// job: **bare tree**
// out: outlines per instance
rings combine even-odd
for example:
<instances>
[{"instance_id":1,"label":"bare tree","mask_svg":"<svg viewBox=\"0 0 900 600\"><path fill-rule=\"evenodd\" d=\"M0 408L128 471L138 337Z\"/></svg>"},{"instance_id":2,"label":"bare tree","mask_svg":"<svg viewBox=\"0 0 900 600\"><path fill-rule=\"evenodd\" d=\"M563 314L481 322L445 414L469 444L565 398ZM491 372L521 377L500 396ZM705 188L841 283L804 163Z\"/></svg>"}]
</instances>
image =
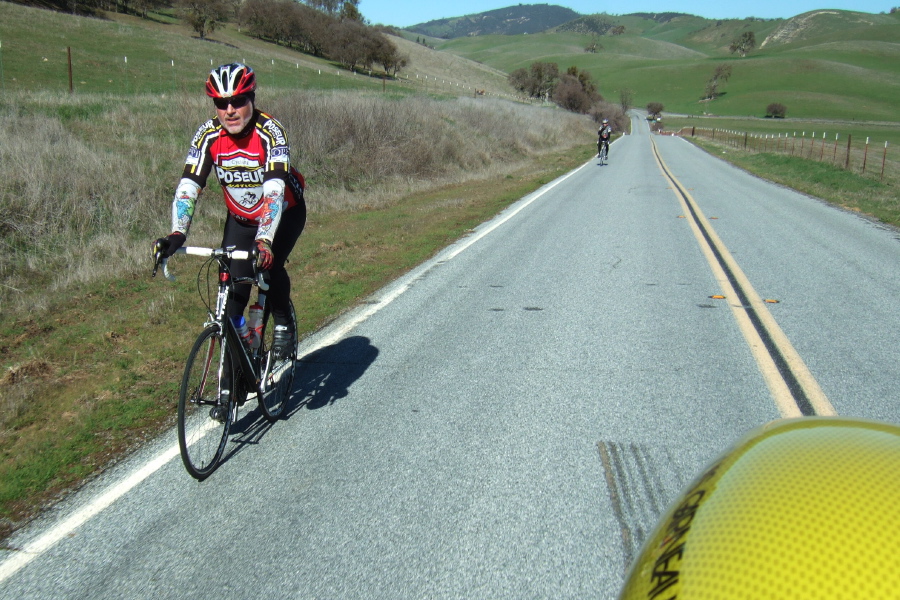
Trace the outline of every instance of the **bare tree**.
<instances>
[{"instance_id":1,"label":"bare tree","mask_svg":"<svg viewBox=\"0 0 900 600\"><path fill-rule=\"evenodd\" d=\"M176 5L177 10L199 36L203 39L228 20L233 10L233 4L227 0L177 0Z\"/></svg>"},{"instance_id":2,"label":"bare tree","mask_svg":"<svg viewBox=\"0 0 900 600\"><path fill-rule=\"evenodd\" d=\"M603 101L599 101L592 106L589 113L595 123L601 123L604 118L608 119L614 131L621 132L629 131L629 119L621 107L614 104Z\"/></svg>"},{"instance_id":3,"label":"bare tree","mask_svg":"<svg viewBox=\"0 0 900 600\"><path fill-rule=\"evenodd\" d=\"M603 100L589 72L579 69L575 66L570 66L565 74L561 76L553 94L553 101L561 107L567 110L583 114L587 114L595 104Z\"/></svg>"},{"instance_id":4,"label":"bare tree","mask_svg":"<svg viewBox=\"0 0 900 600\"><path fill-rule=\"evenodd\" d=\"M620 92L620 105L623 112L626 112L632 107L634 99L634 95L633 91L629 88L623 88Z\"/></svg>"},{"instance_id":5,"label":"bare tree","mask_svg":"<svg viewBox=\"0 0 900 600\"><path fill-rule=\"evenodd\" d=\"M132 10L137 14L146 19L149 11L164 7L169 4L164 0L132 0L131 5Z\"/></svg>"},{"instance_id":6,"label":"bare tree","mask_svg":"<svg viewBox=\"0 0 900 600\"><path fill-rule=\"evenodd\" d=\"M647 104L646 108L648 112L648 116L654 119L660 116L664 109L664 105L659 102L651 102Z\"/></svg>"},{"instance_id":7,"label":"bare tree","mask_svg":"<svg viewBox=\"0 0 900 600\"><path fill-rule=\"evenodd\" d=\"M339 18L342 20L350 20L357 21L361 23L365 23L365 19L358 9L359 0L345 0L341 5Z\"/></svg>"},{"instance_id":8,"label":"bare tree","mask_svg":"<svg viewBox=\"0 0 900 600\"><path fill-rule=\"evenodd\" d=\"M514 71L508 76L508 81L513 88L533 98L549 99L553 92L559 80L559 71L557 63L550 63L534 62L529 69L521 68Z\"/></svg>"},{"instance_id":9,"label":"bare tree","mask_svg":"<svg viewBox=\"0 0 900 600\"><path fill-rule=\"evenodd\" d=\"M786 115L787 109L785 105L780 103L770 103L766 109L766 118L784 118Z\"/></svg>"},{"instance_id":10,"label":"bare tree","mask_svg":"<svg viewBox=\"0 0 900 600\"><path fill-rule=\"evenodd\" d=\"M338 14L340 10L342 2L339 0L305 0L306 4L313 8L334 16Z\"/></svg>"},{"instance_id":11,"label":"bare tree","mask_svg":"<svg viewBox=\"0 0 900 600\"><path fill-rule=\"evenodd\" d=\"M567 73L561 76L553 94L553 100L556 104L565 109L577 113L586 114L590 109L593 104L589 95L586 94L581 84L576 77Z\"/></svg>"},{"instance_id":12,"label":"bare tree","mask_svg":"<svg viewBox=\"0 0 900 600\"><path fill-rule=\"evenodd\" d=\"M714 100L720 95L719 88L720 84L728 81L732 73L732 69L731 65L723 63L716 67L713 74L707 82L704 94L704 100Z\"/></svg>"},{"instance_id":13,"label":"bare tree","mask_svg":"<svg viewBox=\"0 0 900 600\"><path fill-rule=\"evenodd\" d=\"M733 54L737 51L741 57L745 57L756 45L755 35L751 30L743 33L740 37L732 41L729 47L730 52Z\"/></svg>"},{"instance_id":14,"label":"bare tree","mask_svg":"<svg viewBox=\"0 0 900 600\"><path fill-rule=\"evenodd\" d=\"M387 37L377 32L374 32L372 48L374 62L382 65L386 74L395 75L403 67L408 63L408 57L401 57L394 43L390 41Z\"/></svg>"}]
</instances>

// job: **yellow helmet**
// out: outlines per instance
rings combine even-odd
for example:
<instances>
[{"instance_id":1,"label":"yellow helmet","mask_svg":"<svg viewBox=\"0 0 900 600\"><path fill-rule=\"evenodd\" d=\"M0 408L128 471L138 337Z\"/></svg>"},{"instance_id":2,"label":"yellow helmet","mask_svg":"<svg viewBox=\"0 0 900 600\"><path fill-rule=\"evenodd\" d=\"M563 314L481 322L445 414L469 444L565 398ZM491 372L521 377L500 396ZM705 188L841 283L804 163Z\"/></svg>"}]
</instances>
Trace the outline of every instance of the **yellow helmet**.
<instances>
[{"instance_id":1,"label":"yellow helmet","mask_svg":"<svg viewBox=\"0 0 900 600\"><path fill-rule=\"evenodd\" d=\"M898 598L900 590L900 427L879 422L831 417L814 417L776 421L751 432L709 467L678 497L646 543L629 571L620 600L780 599Z\"/></svg>"}]
</instances>

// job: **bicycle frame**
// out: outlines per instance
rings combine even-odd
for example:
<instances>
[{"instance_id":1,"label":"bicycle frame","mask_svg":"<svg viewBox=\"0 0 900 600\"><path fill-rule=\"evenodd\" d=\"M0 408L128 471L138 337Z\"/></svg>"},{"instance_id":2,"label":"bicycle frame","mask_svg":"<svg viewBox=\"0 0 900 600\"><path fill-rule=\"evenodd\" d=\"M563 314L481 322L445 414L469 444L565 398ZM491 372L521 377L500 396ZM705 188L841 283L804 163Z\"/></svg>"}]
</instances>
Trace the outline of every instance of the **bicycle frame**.
<instances>
[{"instance_id":1,"label":"bicycle frame","mask_svg":"<svg viewBox=\"0 0 900 600\"><path fill-rule=\"evenodd\" d=\"M267 291L269 286L260 271L255 277L232 279L226 264L226 259L237 260L252 260L251 254L247 251L237 250L233 247L218 249L186 246L177 250L175 254L184 254L205 257L218 263L220 272L215 312L208 311L209 319L204 326L217 326L220 332L224 331L225 343L238 358L240 369L249 390L262 394L261 383L266 374L260 372L260 356L251 356L242 340L233 322L225 316L230 287L235 284L248 283L257 285L261 291ZM170 281L176 281L168 267L168 259L160 259L165 278ZM219 359L219 375L222 375L224 352Z\"/></svg>"},{"instance_id":2,"label":"bicycle frame","mask_svg":"<svg viewBox=\"0 0 900 600\"><path fill-rule=\"evenodd\" d=\"M178 399L178 437L182 460L188 472L199 481L205 478L219 465L228 440L229 430L250 393L255 392L263 417L271 423L282 415L293 384L296 348L288 355L276 356L265 335L271 314L265 307L261 323L261 337L259 345L245 343L227 309L235 284L255 285L258 290L257 304L265 305L264 292L270 288L262 274L254 268L252 277L231 277L230 260L251 260L255 263L256 253L237 250L233 247L216 249L192 247L183 247L177 253L204 256L206 261L199 269L197 279L198 291L207 310L207 321L188 355ZM153 275L161 264L167 280L175 281L168 269L168 262L157 252ZM290 304L291 319L296 322L292 303ZM218 279L216 285L211 281L214 276Z\"/></svg>"}]
</instances>

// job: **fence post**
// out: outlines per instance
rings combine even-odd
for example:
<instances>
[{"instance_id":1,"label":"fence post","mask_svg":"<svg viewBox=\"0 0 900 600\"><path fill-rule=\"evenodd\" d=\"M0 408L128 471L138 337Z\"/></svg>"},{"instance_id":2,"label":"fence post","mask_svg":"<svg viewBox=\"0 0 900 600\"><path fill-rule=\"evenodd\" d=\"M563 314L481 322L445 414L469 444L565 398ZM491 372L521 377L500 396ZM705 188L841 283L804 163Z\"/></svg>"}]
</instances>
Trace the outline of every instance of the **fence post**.
<instances>
[{"instance_id":1,"label":"fence post","mask_svg":"<svg viewBox=\"0 0 900 600\"><path fill-rule=\"evenodd\" d=\"M838 140L839 134L836 134L835 139L833 153L833 158L832 163L834 164L836 160L836 149L838 144Z\"/></svg>"},{"instance_id":2,"label":"fence post","mask_svg":"<svg viewBox=\"0 0 900 600\"><path fill-rule=\"evenodd\" d=\"M69 93L72 94L74 93L73 82L73 71L72 66L71 47L67 47L67 55L68 73Z\"/></svg>"},{"instance_id":3,"label":"fence post","mask_svg":"<svg viewBox=\"0 0 900 600\"><path fill-rule=\"evenodd\" d=\"M880 180L883 181L884 171L885 170L886 156L887 151L888 143L889 142L885 141L883 160L883 161Z\"/></svg>"},{"instance_id":4,"label":"fence post","mask_svg":"<svg viewBox=\"0 0 900 600\"><path fill-rule=\"evenodd\" d=\"M820 159L818 160L822 161L824 158L824 149L826 132L823 132L822 137L822 142L820 150Z\"/></svg>"},{"instance_id":5,"label":"fence post","mask_svg":"<svg viewBox=\"0 0 900 600\"><path fill-rule=\"evenodd\" d=\"M852 134L848 134L847 147L847 151L845 165L845 169L849 170L850 160L850 154L851 146Z\"/></svg>"},{"instance_id":6,"label":"fence post","mask_svg":"<svg viewBox=\"0 0 900 600\"><path fill-rule=\"evenodd\" d=\"M864 152L864 157L861 172L864 176L866 168L867 156L869 146L869 142L870 138L868 137L867 136Z\"/></svg>"},{"instance_id":7,"label":"fence post","mask_svg":"<svg viewBox=\"0 0 900 600\"><path fill-rule=\"evenodd\" d=\"M748 145L748 139L749 135L748 132L745 132L744 137L744 149L746 152Z\"/></svg>"}]
</instances>

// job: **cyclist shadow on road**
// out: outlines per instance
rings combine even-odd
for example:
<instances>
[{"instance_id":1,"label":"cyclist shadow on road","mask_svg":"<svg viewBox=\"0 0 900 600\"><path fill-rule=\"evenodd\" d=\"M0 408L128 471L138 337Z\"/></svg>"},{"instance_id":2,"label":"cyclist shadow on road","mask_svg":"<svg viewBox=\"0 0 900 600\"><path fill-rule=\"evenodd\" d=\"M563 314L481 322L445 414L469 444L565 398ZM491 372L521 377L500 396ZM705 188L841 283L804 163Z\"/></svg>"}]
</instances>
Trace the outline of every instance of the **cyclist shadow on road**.
<instances>
[{"instance_id":1,"label":"cyclist shadow on road","mask_svg":"<svg viewBox=\"0 0 900 600\"><path fill-rule=\"evenodd\" d=\"M364 374L377 358L379 351L371 342L369 338L361 336L352 336L304 356L298 362L295 372L294 390L287 408L287 419L303 407L313 410L328 406L347 396L349 387Z\"/></svg>"},{"instance_id":2,"label":"cyclist shadow on road","mask_svg":"<svg viewBox=\"0 0 900 600\"><path fill-rule=\"evenodd\" d=\"M366 336L353 336L304 356L296 362L293 390L286 406L284 418L288 418L304 407L311 410L318 409L332 404L336 401L347 396L350 385L362 376L377 358L379 351ZM246 447L258 444L273 425L265 420L260 410L256 408L245 413L232 425L229 445L222 459L220 466Z\"/></svg>"}]
</instances>

